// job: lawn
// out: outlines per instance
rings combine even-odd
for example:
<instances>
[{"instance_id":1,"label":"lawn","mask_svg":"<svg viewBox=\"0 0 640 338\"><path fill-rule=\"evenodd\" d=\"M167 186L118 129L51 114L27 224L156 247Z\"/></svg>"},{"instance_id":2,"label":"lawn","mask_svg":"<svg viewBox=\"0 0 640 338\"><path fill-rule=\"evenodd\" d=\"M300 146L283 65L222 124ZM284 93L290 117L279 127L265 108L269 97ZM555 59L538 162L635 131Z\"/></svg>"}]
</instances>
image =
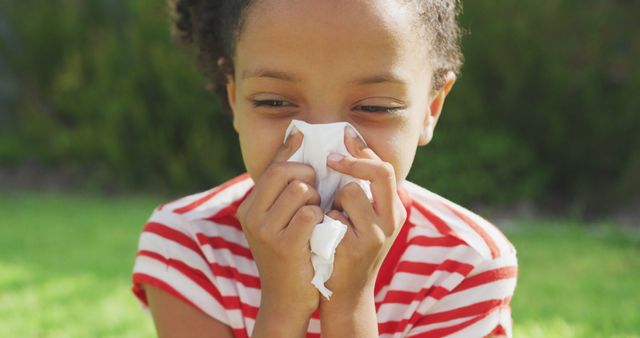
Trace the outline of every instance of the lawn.
<instances>
[{"instance_id":1,"label":"lawn","mask_svg":"<svg viewBox=\"0 0 640 338\"><path fill-rule=\"evenodd\" d=\"M88 337L154 337L152 320L143 313L130 291L130 276L139 233L152 208L165 200L155 197L112 198L25 193L1 193L0 201L0 337L17 338ZM519 264L519 282L512 302L515 337L640 337L640 236L605 224L585 226L565 221L518 222L506 233L518 250Z\"/></svg>"}]
</instances>

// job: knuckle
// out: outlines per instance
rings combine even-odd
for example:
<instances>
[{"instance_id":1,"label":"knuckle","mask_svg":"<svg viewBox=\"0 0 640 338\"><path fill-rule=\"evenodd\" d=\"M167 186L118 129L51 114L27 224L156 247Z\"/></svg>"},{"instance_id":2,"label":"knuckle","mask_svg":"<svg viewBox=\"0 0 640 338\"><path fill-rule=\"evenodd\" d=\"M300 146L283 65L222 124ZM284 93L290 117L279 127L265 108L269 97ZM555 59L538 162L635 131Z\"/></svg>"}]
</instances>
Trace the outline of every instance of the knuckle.
<instances>
[{"instance_id":1,"label":"knuckle","mask_svg":"<svg viewBox=\"0 0 640 338\"><path fill-rule=\"evenodd\" d=\"M380 248L385 244L387 239L387 235L382 229L378 228L373 231L371 238L371 245L375 248Z\"/></svg>"},{"instance_id":2,"label":"knuckle","mask_svg":"<svg viewBox=\"0 0 640 338\"><path fill-rule=\"evenodd\" d=\"M354 182L349 183L343 187L343 194L345 198L354 198L361 194L361 189L359 185Z\"/></svg>"},{"instance_id":3,"label":"knuckle","mask_svg":"<svg viewBox=\"0 0 640 338\"><path fill-rule=\"evenodd\" d=\"M257 234L256 234L258 239L263 242L265 243L270 242L270 238L271 236L269 230L267 226L260 226L258 229Z\"/></svg>"},{"instance_id":4,"label":"knuckle","mask_svg":"<svg viewBox=\"0 0 640 338\"><path fill-rule=\"evenodd\" d=\"M317 206L309 205L304 205L306 206L302 206L297 212L297 215L300 221L304 223L310 223L319 221L320 216L321 217L322 213L321 209Z\"/></svg>"},{"instance_id":5,"label":"knuckle","mask_svg":"<svg viewBox=\"0 0 640 338\"><path fill-rule=\"evenodd\" d=\"M376 176L388 179L392 178L394 174L394 169L392 165L388 162L383 162L377 167L376 172Z\"/></svg>"},{"instance_id":6,"label":"knuckle","mask_svg":"<svg viewBox=\"0 0 640 338\"><path fill-rule=\"evenodd\" d=\"M305 183L299 180L293 180L293 181L289 183L287 190L288 193L292 195L292 197L301 196L303 196L307 194L310 189L310 187Z\"/></svg>"},{"instance_id":7,"label":"knuckle","mask_svg":"<svg viewBox=\"0 0 640 338\"><path fill-rule=\"evenodd\" d=\"M318 203L321 199L321 197L318 191L309 187L309 188L306 193L307 200L310 201L318 201Z\"/></svg>"},{"instance_id":8,"label":"knuckle","mask_svg":"<svg viewBox=\"0 0 640 338\"><path fill-rule=\"evenodd\" d=\"M301 166L303 174L310 180L315 180L316 173L312 166L308 164L302 164Z\"/></svg>"}]
</instances>

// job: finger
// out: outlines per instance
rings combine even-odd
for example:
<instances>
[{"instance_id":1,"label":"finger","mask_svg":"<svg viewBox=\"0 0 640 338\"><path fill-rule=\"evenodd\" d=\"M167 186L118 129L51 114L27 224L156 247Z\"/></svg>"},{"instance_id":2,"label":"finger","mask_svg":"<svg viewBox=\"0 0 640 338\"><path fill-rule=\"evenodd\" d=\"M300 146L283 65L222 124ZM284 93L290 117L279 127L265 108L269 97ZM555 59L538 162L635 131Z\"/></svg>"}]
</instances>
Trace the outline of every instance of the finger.
<instances>
[{"instance_id":1,"label":"finger","mask_svg":"<svg viewBox=\"0 0 640 338\"><path fill-rule=\"evenodd\" d=\"M288 225L297 211L304 205L320 205L320 194L312 187L303 181L294 180L288 184L281 194L277 198L273 205L269 210L263 224L269 228L266 232L273 234L279 232Z\"/></svg>"},{"instance_id":2,"label":"finger","mask_svg":"<svg viewBox=\"0 0 640 338\"><path fill-rule=\"evenodd\" d=\"M393 204L398 197L394 168L390 163L372 159L359 159L348 156L342 156L338 154L330 154L327 160L327 165L331 168L337 171L351 176L357 178L370 181L373 200L373 207L377 214L384 217L393 217Z\"/></svg>"},{"instance_id":3,"label":"finger","mask_svg":"<svg viewBox=\"0 0 640 338\"><path fill-rule=\"evenodd\" d=\"M298 149L302 143L304 136L298 129L294 128L292 132L280 146L273 157L271 163L284 162L288 160Z\"/></svg>"},{"instance_id":4,"label":"finger","mask_svg":"<svg viewBox=\"0 0 640 338\"><path fill-rule=\"evenodd\" d=\"M376 225L375 214L371 203L365 193L359 185L353 182L351 182L339 190L334 201L333 207L338 210L343 210L349 215L349 219L358 233L370 233L372 230L372 225Z\"/></svg>"},{"instance_id":5,"label":"finger","mask_svg":"<svg viewBox=\"0 0 640 338\"><path fill-rule=\"evenodd\" d=\"M349 219L344 213L334 209L328 212L327 215L328 216L339 221L348 226L353 226L351 221Z\"/></svg>"},{"instance_id":6,"label":"finger","mask_svg":"<svg viewBox=\"0 0 640 338\"><path fill-rule=\"evenodd\" d=\"M306 164L295 162L277 162L271 164L261 176L255 187L254 202L257 211L268 211L273 205L278 197L290 183L297 180L305 183L315 188L316 180L316 174L313 168Z\"/></svg>"},{"instance_id":7,"label":"finger","mask_svg":"<svg viewBox=\"0 0 640 338\"><path fill-rule=\"evenodd\" d=\"M374 151L368 147L364 141L359 137L357 133L353 127L349 125L345 127L344 138L344 142L347 149L354 157L359 158L363 158L381 160Z\"/></svg>"},{"instance_id":8,"label":"finger","mask_svg":"<svg viewBox=\"0 0 640 338\"><path fill-rule=\"evenodd\" d=\"M297 210L288 225L284 230L284 240L300 249L310 250L309 241L313 230L316 225L322 222L324 214L321 208L316 205L304 205Z\"/></svg>"}]
</instances>

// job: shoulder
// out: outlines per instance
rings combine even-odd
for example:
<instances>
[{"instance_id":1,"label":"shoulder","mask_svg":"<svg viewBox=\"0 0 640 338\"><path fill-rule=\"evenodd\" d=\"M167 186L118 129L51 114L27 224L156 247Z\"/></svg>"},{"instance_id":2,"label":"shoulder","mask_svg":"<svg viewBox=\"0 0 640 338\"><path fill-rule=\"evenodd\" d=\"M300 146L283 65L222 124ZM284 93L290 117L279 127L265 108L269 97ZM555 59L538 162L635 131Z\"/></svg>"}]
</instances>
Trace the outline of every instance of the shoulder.
<instances>
[{"instance_id":1,"label":"shoulder","mask_svg":"<svg viewBox=\"0 0 640 338\"><path fill-rule=\"evenodd\" d=\"M175 215L172 217L179 217L183 220L191 221L210 217L224 210L235 205L245 197L254 185L253 181L247 173L243 173L218 185L203 191L198 192L187 195L159 205L154 210L154 214Z\"/></svg>"},{"instance_id":2,"label":"shoulder","mask_svg":"<svg viewBox=\"0 0 640 338\"><path fill-rule=\"evenodd\" d=\"M505 332L511 337L510 302L517 283L518 267L515 248L498 227L479 215L427 189L405 180L402 185L410 200L408 221L411 225L407 240L407 248L398 271L404 271L407 277L400 275L390 287L415 292L419 300L410 332L419 335L432 336L471 337L484 336L492 332Z\"/></svg>"},{"instance_id":3,"label":"shoulder","mask_svg":"<svg viewBox=\"0 0 640 338\"><path fill-rule=\"evenodd\" d=\"M257 269L253 263L251 254L239 224L235 218L236 207L253 187L253 182L246 173L207 190L184 196L156 207L145 224L139 239L137 252L132 275L132 291L147 309L148 305L147 296L142 284L147 284L167 292L216 319L235 329L242 327L242 314L232 309L240 300L236 283L233 279L238 272L243 276L240 282L254 287L258 284ZM256 292L245 292L252 306L260 303Z\"/></svg>"},{"instance_id":4,"label":"shoulder","mask_svg":"<svg viewBox=\"0 0 640 338\"><path fill-rule=\"evenodd\" d=\"M242 257L251 259L251 255L239 221L235 217L237 209L254 185L253 181L248 174L244 173L207 190L185 196L160 205L154 209L144 226L139 242L139 249L145 251L162 252L163 255L174 255L183 257L189 263L198 262L204 265L213 261L230 264L228 255L220 254L215 250L229 250Z\"/></svg>"},{"instance_id":5,"label":"shoulder","mask_svg":"<svg viewBox=\"0 0 640 338\"><path fill-rule=\"evenodd\" d=\"M411 198L411 204L409 212L409 220L415 227L414 232L431 237L435 236L444 237L462 242L476 253L481 260L493 260L503 257L516 256L516 249L499 228L486 219L472 211L433 192L412 182L406 180L400 184Z\"/></svg>"}]
</instances>

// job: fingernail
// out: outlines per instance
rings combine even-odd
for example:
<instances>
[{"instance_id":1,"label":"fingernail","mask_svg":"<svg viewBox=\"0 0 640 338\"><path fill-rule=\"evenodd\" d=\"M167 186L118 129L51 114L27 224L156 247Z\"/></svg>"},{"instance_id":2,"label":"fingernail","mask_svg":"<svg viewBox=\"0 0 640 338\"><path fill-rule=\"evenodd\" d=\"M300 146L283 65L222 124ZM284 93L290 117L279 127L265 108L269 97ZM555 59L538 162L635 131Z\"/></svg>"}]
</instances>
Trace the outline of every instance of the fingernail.
<instances>
[{"instance_id":1,"label":"fingernail","mask_svg":"<svg viewBox=\"0 0 640 338\"><path fill-rule=\"evenodd\" d=\"M338 162L344 158L344 156L340 154L336 153L330 153L327 159L332 162Z\"/></svg>"},{"instance_id":2,"label":"fingernail","mask_svg":"<svg viewBox=\"0 0 640 338\"><path fill-rule=\"evenodd\" d=\"M300 133L300 132L294 125L292 129L291 135L296 135Z\"/></svg>"},{"instance_id":3,"label":"fingernail","mask_svg":"<svg viewBox=\"0 0 640 338\"><path fill-rule=\"evenodd\" d=\"M353 127L348 126L346 129L347 129L347 136L354 139L357 138L357 134L353 128Z\"/></svg>"}]
</instances>

